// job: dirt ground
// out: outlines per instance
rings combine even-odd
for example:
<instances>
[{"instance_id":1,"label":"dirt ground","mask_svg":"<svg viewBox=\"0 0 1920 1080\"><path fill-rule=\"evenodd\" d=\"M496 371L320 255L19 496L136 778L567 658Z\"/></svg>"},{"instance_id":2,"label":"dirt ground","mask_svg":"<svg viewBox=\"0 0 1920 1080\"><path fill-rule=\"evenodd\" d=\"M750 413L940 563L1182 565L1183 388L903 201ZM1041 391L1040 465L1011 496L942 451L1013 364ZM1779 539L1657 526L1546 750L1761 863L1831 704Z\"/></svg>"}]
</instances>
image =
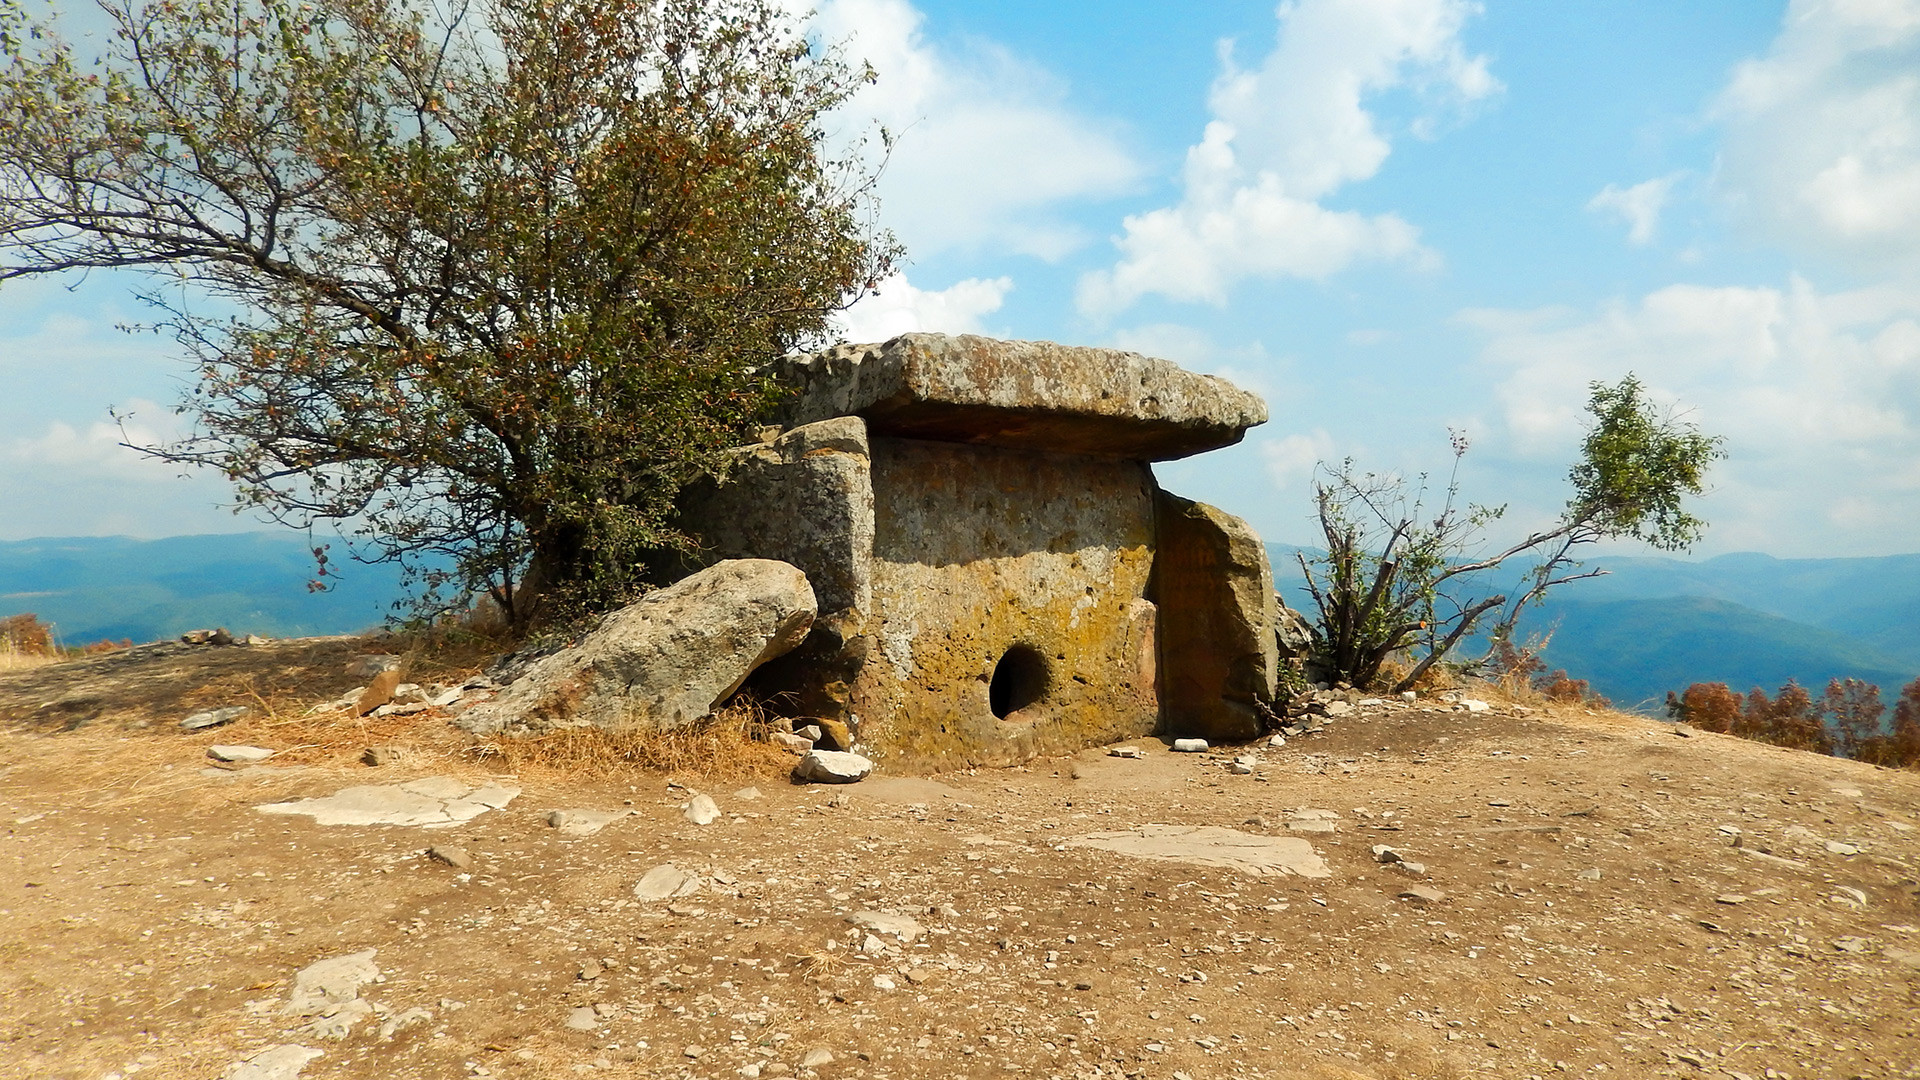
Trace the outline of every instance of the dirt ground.
<instances>
[{"instance_id":1,"label":"dirt ground","mask_svg":"<svg viewBox=\"0 0 1920 1080\"><path fill-rule=\"evenodd\" d=\"M631 771L578 780L550 770L499 776L430 713L317 739L288 703L342 694L353 642L76 663L0 676L0 1076L50 1078L285 1076L236 1064L277 1045L317 1049L302 1077L1137 1077L1426 1078L1585 1075L1780 1078L1919 1077L1920 777L1607 714L1375 705L1259 755L1251 776L1229 770L1234 752L1180 755L1149 739L1136 760L1098 750L1009 770L875 777L845 788ZM446 828L332 825L257 811L259 805L429 777L520 788L511 804ZM1314 879L1143 859L1073 845L1074 837L1153 824L1218 826L1309 841L1331 873ZM381 978L359 989L366 1015L339 1039L286 1010L301 968L368 950ZM667 863L701 877L701 891L666 900L636 899L635 882ZM253 701L259 715L213 731L181 732L184 710ZM556 808L621 812L597 834L576 837L547 824ZM211 763L211 743L249 743L283 752L253 767ZM859 912L911 916L921 934L849 924ZM355 764L355 742L401 746L393 764ZM719 804L719 820L697 826L682 811L698 792ZM1421 875L1376 860L1380 843L1425 866ZM434 845L465 848L465 869L425 857Z\"/></svg>"}]
</instances>

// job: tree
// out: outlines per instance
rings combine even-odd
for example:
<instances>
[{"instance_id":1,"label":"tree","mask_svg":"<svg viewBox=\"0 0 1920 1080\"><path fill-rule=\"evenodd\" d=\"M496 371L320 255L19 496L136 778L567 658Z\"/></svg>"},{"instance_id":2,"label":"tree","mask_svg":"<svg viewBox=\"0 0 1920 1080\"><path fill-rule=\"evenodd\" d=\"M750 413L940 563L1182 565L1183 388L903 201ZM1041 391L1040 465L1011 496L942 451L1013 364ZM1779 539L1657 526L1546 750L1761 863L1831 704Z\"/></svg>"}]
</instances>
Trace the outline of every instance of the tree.
<instances>
[{"instance_id":1,"label":"tree","mask_svg":"<svg viewBox=\"0 0 1920 1080\"><path fill-rule=\"evenodd\" d=\"M1920 764L1920 677L1903 688L1894 710L1892 739L1894 756L1901 765Z\"/></svg>"},{"instance_id":2,"label":"tree","mask_svg":"<svg viewBox=\"0 0 1920 1080\"><path fill-rule=\"evenodd\" d=\"M1694 683L1677 697L1670 692L1667 697L1667 710L1670 717L1678 722L1686 723L1701 730L1725 734L1733 732L1741 712L1742 698L1731 691L1725 683Z\"/></svg>"},{"instance_id":3,"label":"tree","mask_svg":"<svg viewBox=\"0 0 1920 1080\"><path fill-rule=\"evenodd\" d=\"M452 572L425 571L426 584L493 585L517 627L535 612L515 582L539 581L546 595L588 605L617 602L639 586L651 551L690 545L669 523L676 491L745 433L769 401L768 359L826 337L827 319L887 272L898 250L870 225L871 176L855 149L838 158L825 148L826 118L870 75L811 45L774 0L476 0L443 10L386 0L99 0L114 29L93 60L11 0L0 3L0 279L114 267L149 272L159 320L192 354L199 381L180 407L196 424L184 442L144 449L174 463L218 468L237 484L240 504L299 527L331 522L359 539L365 556L420 567L451 559Z\"/></svg>"},{"instance_id":4,"label":"tree","mask_svg":"<svg viewBox=\"0 0 1920 1080\"><path fill-rule=\"evenodd\" d=\"M1832 718L1836 754L1850 758L1859 758L1861 748L1880 733L1881 718L1885 712L1878 686L1853 678L1842 680L1830 679L1823 701L1824 712Z\"/></svg>"},{"instance_id":5,"label":"tree","mask_svg":"<svg viewBox=\"0 0 1920 1080\"><path fill-rule=\"evenodd\" d=\"M1579 459L1567 474L1574 492L1556 522L1488 555L1469 554L1484 547L1484 532L1506 509L1461 502L1458 477L1468 440L1453 432L1454 468L1437 510L1429 510L1425 476L1410 486L1397 477L1356 472L1351 460L1324 471L1315 488L1316 513L1328 550L1318 560L1298 556L1320 618L1319 663L1335 677L1357 686L1372 685L1389 658L1404 650L1416 654L1410 669L1392 689L1408 689L1479 627L1482 617L1493 616L1484 664L1510 642L1521 612L1557 586L1606 571L1583 569L1573 553L1602 539L1637 539L1663 550L1685 550L1698 539L1706 523L1684 509L1683 498L1704 493L1707 467L1723 455L1720 438L1703 434L1694 425L1657 411L1631 373L1615 384L1593 383L1588 408L1590 419ZM1511 561L1527 557L1535 560L1511 592L1476 596L1486 577Z\"/></svg>"},{"instance_id":6,"label":"tree","mask_svg":"<svg viewBox=\"0 0 1920 1080\"><path fill-rule=\"evenodd\" d=\"M1833 748L1831 739L1825 725L1823 710L1797 681L1790 679L1776 694L1768 714L1766 740L1780 746L1831 755Z\"/></svg>"}]
</instances>

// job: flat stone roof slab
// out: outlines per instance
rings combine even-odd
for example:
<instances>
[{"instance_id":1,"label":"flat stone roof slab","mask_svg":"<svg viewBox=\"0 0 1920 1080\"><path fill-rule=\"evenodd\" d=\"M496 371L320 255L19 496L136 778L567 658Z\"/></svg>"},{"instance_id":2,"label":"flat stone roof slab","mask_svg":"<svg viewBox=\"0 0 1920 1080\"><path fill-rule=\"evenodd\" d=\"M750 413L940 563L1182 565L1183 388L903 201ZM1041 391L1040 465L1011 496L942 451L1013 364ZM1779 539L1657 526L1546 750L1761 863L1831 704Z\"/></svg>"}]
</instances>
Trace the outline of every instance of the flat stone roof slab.
<instances>
[{"instance_id":1,"label":"flat stone roof slab","mask_svg":"<svg viewBox=\"0 0 1920 1080\"><path fill-rule=\"evenodd\" d=\"M880 344L848 345L779 362L780 379L798 394L785 408L785 423L799 425L841 416L862 416L872 434L1152 460L1178 459L1239 442L1247 429L1268 420L1264 401L1218 377L1190 372L1170 362L1125 351L962 335L906 334Z\"/></svg>"}]
</instances>

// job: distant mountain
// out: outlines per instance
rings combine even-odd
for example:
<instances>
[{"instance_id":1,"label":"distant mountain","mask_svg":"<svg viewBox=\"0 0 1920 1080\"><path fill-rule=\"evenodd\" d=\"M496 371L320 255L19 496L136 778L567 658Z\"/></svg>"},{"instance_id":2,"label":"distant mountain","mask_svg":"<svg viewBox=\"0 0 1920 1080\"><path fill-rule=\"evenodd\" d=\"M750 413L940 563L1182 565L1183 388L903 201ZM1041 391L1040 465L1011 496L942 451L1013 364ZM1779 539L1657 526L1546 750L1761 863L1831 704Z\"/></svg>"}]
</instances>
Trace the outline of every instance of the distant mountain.
<instances>
[{"instance_id":1,"label":"distant mountain","mask_svg":"<svg viewBox=\"0 0 1920 1080\"><path fill-rule=\"evenodd\" d=\"M1606 557L1587 560L1590 567L1607 569L1606 576L1564 585L1522 619L1521 634L1553 634L1544 661L1590 683L1620 706L1657 710L1667 690L1680 690L1694 682L1724 682L1740 693L1759 685L1771 693L1791 678L1818 693L1830 678L1856 677L1879 685L1888 697L1920 674L1920 555L1849 559L1780 559L1760 554L1734 554L1696 562L1668 558ZM1292 605L1311 612L1292 546L1269 545L1279 586Z\"/></svg>"},{"instance_id":2,"label":"distant mountain","mask_svg":"<svg viewBox=\"0 0 1920 1080\"><path fill-rule=\"evenodd\" d=\"M225 626L237 634L254 633L276 637L358 632L380 624L401 592L398 568L351 563L337 541L329 553L342 575L332 592L312 593L305 584L313 577L314 562L304 536L290 532L177 537L146 541L119 537L38 539L0 542L0 615L30 612L54 626L61 642L72 646L105 639L159 640L196 628Z\"/></svg>"}]
</instances>

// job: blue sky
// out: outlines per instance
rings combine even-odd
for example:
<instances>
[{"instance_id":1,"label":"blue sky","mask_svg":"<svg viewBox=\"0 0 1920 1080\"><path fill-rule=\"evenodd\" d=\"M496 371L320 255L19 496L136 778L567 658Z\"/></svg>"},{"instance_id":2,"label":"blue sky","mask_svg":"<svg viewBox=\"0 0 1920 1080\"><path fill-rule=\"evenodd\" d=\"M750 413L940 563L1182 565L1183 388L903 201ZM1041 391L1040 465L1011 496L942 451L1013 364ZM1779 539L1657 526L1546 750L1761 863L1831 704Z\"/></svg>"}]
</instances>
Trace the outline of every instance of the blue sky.
<instances>
[{"instance_id":1,"label":"blue sky","mask_svg":"<svg viewBox=\"0 0 1920 1080\"><path fill-rule=\"evenodd\" d=\"M1550 517L1564 497L1588 382L1638 372L1658 398L1728 441L1702 512L1713 524L1701 554L1754 549L1787 557L1920 551L1920 0L1650 3L1338 0L1193 5L824 0L813 30L873 62L881 82L849 108L847 132L881 122L901 136L881 183L882 217L909 247L910 266L844 318L858 340L921 328L1130 347L1232 378L1266 395L1274 419L1239 447L1159 468L1165 486L1245 516L1270 540L1311 542L1309 481L1314 462L1351 456L1364 467L1413 473L1446 468L1448 427L1468 432L1467 497L1512 504L1507 525L1519 529ZM162 341L116 335L113 323L140 317L121 280L100 274L70 292L49 281L8 285L0 307L0 536L229 531L249 525L217 509L225 488L212 477L181 478L117 449L106 406L132 408L138 428L164 436L184 368Z\"/></svg>"}]
</instances>

